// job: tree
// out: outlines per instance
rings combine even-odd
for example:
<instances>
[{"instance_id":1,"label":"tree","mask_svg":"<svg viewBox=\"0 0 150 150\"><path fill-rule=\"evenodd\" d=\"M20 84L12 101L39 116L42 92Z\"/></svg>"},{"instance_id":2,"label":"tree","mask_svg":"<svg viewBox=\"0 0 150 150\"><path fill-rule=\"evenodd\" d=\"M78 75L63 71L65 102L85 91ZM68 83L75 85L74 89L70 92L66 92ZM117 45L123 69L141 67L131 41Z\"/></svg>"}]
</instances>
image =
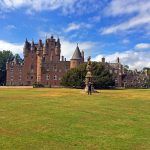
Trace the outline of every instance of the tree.
<instances>
[{"instance_id":1,"label":"tree","mask_svg":"<svg viewBox=\"0 0 150 150\"><path fill-rule=\"evenodd\" d=\"M115 83L113 78L112 74L110 74L108 69L106 69L105 65L101 64L103 63L93 62L92 65L92 70L94 86L96 88L108 88L115 85L113 84ZM84 87L84 83L86 74L86 64L83 64L78 67L70 70L64 75L61 81L61 85L68 87L82 88Z\"/></svg>"},{"instance_id":2,"label":"tree","mask_svg":"<svg viewBox=\"0 0 150 150\"><path fill-rule=\"evenodd\" d=\"M94 87L98 89L101 88L109 88L115 86L115 83L114 78L112 74L110 74L109 70L106 68L104 64L96 62L95 61L92 65L94 66L92 66L93 70L93 77Z\"/></svg>"},{"instance_id":3,"label":"tree","mask_svg":"<svg viewBox=\"0 0 150 150\"><path fill-rule=\"evenodd\" d=\"M128 71L129 70L129 66L127 65L125 65L124 68L125 71Z\"/></svg>"},{"instance_id":4,"label":"tree","mask_svg":"<svg viewBox=\"0 0 150 150\"><path fill-rule=\"evenodd\" d=\"M87 65L83 64L81 65L77 68L72 69L67 72L63 77L61 81L61 85L68 87L74 87L79 88L83 87L86 73L86 66Z\"/></svg>"},{"instance_id":5,"label":"tree","mask_svg":"<svg viewBox=\"0 0 150 150\"><path fill-rule=\"evenodd\" d=\"M15 54L15 56L14 56L18 62L22 63L23 61L23 60L20 56L19 54Z\"/></svg>"},{"instance_id":6,"label":"tree","mask_svg":"<svg viewBox=\"0 0 150 150\"><path fill-rule=\"evenodd\" d=\"M7 61L11 61L12 60L14 56L13 56L12 52L8 51L7 51L3 50L5 51L0 51L0 85L5 85L6 83L6 63Z\"/></svg>"}]
</instances>

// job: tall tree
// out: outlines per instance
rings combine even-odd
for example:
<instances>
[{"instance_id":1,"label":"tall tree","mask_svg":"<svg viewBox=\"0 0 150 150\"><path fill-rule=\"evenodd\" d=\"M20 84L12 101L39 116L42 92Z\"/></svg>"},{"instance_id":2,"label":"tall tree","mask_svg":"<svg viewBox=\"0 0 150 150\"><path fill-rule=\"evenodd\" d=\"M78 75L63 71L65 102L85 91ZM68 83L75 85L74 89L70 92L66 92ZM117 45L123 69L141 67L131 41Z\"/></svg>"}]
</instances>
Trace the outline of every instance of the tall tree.
<instances>
[{"instance_id":1,"label":"tall tree","mask_svg":"<svg viewBox=\"0 0 150 150\"><path fill-rule=\"evenodd\" d=\"M7 61L11 61L13 58L14 57L11 51L7 51L3 50L4 51L0 51L0 85L5 85L6 83L6 63Z\"/></svg>"}]
</instances>

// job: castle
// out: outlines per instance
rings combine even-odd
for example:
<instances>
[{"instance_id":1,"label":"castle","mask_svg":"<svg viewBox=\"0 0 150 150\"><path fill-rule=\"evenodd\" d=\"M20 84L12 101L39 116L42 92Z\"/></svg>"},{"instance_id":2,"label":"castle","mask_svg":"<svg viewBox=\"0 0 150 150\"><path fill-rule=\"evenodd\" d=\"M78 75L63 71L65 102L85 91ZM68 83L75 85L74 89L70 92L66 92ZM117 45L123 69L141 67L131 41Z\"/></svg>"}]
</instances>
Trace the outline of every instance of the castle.
<instances>
[{"instance_id":1,"label":"castle","mask_svg":"<svg viewBox=\"0 0 150 150\"><path fill-rule=\"evenodd\" d=\"M84 62L84 53L83 51L81 52L78 46L78 44L70 62L69 60L68 62L64 56L61 56L61 46L59 38L56 40L52 35L51 38L46 39L44 44L43 45L41 38L38 43L39 44L35 44L33 40L31 43L26 39L23 50L24 54L24 59L23 63L18 62L14 57L14 60L10 62L7 62L6 66L7 72L7 85L15 85L20 86L18 85L23 85L27 86L32 85L35 83L42 84L46 86L51 86L55 87L60 86L60 82L62 77L70 68L74 68Z\"/></svg>"},{"instance_id":2,"label":"castle","mask_svg":"<svg viewBox=\"0 0 150 150\"><path fill-rule=\"evenodd\" d=\"M59 87L60 85L61 79L66 72L71 69L74 68L78 67L80 64L84 63L84 52L80 50L78 44L70 61L67 61L65 57L61 55L61 46L59 38L56 40L52 35L50 38L46 38L45 43L43 43L42 40L39 40L37 45L34 41L30 42L26 39L23 50L24 54L24 58L23 63L19 62L15 57L13 61L7 62L6 66L7 72L7 80L6 84L9 85L20 86L25 85L23 86L28 86L32 85L36 83L41 84L48 87ZM136 72L137 73L132 73L132 71L125 71L124 67L120 62L119 56L116 62L114 63L107 63L103 57L100 63L103 63L114 77L116 87L135 87L135 85L142 87L149 79L150 78L148 74L144 72L140 73Z\"/></svg>"}]
</instances>

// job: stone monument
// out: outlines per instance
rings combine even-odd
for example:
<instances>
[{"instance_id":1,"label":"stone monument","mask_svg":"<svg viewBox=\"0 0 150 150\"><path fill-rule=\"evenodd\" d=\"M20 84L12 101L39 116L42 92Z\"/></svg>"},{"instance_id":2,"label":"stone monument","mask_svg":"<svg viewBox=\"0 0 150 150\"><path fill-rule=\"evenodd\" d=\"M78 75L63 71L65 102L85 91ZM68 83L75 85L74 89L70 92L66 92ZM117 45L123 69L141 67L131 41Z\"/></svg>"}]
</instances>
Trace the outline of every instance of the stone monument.
<instances>
[{"instance_id":1,"label":"stone monument","mask_svg":"<svg viewBox=\"0 0 150 150\"><path fill-rule=\"evenodd\" d=\"M92 87L92 93L94 90L93 85L93 81L92 70L92 66L91 57L89 56L87 60L87 67L86 68L87 72L85 78L85 86L86 84L85 88L85 92L88 92L88 87L89 81L91 83Z\"/></svg>"}]
</instances>

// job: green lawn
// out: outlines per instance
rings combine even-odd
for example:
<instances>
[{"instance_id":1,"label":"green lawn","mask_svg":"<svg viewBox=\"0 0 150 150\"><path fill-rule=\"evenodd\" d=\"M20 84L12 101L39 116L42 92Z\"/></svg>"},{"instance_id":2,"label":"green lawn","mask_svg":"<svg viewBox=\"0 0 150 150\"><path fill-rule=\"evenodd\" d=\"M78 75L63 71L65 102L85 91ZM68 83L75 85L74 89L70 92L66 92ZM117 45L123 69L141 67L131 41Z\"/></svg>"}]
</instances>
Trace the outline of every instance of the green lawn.
<instances>
[{"instance_id":1,"label":"green lawn","mask_svg":"<svg viewBox=\"0 0 150 150\"><path fill-rule=\"evenodd\" d=\"M80 90L68 89L0 89L0 150L6 149L15 150L19 149L24 150L65 150L106 150L150 150L150 90L103 90L99 93L88 96Z\"/></svg>"}]
</instances>

